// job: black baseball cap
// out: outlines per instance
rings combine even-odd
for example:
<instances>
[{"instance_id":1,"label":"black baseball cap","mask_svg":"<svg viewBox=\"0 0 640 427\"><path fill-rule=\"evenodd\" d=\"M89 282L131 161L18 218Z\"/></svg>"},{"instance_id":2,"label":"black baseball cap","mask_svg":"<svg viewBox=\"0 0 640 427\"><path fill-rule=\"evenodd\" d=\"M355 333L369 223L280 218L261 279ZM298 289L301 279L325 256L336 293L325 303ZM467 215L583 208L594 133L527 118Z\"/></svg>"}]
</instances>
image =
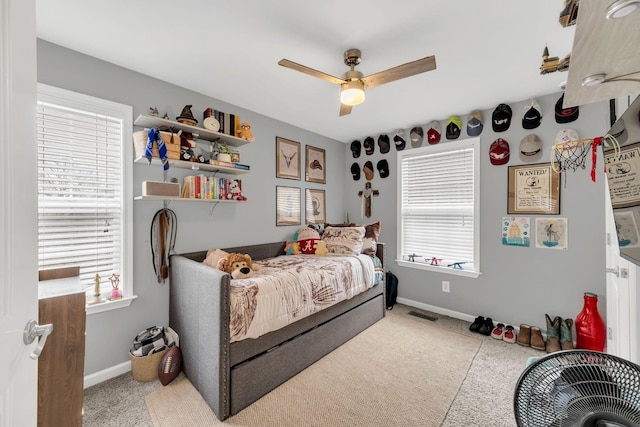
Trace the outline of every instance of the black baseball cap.
<instances>
[{"instance_id":1,"label":"black baseball cap","mask_svg":"<svg viewBox=\"0 0 640 427\"><path fill-rule=\"evenodd\" d=\"M512 116L512 111L510 106L501 102L496 108L492 114L492 125L494 132L504 132L509 128Z\"/></svg>"},{"instance_id":2,"label":"black baseball cap","mask_svg":"<svg viewBox=\"0 0 640 427\"><path fill-rule=\"evenodd\" d=\"M555 117L556 123L562 124L567 123L573 122L578 118L579 114L579 108L578 106L563 108L564 98L564 92L556 103L555 108Z\"/></svg>"},{"instance_id":3,"label":"black baseball cap","mask_svg":"<svg viewBox=\"0 0 640 427\"><path fill-rule=\"evenodd\" d=\"M360 156L361 152L361 143L359 140L355 140L351 143L350 148L351 149L353 158L357 158Z\"/></svg>"}]
</instances>

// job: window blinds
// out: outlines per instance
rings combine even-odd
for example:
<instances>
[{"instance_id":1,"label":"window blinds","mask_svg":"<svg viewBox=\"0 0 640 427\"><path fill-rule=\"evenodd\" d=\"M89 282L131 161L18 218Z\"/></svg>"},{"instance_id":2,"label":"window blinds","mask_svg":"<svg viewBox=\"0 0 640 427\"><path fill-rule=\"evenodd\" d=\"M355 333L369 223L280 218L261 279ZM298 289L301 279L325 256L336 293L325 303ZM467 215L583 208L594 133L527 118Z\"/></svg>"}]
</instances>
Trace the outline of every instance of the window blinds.
<instances>
[{"instance_id":1,"label":"window blinds","mask_svg":"<svg viewBox=\"0 0 640 427\"><path fill-rule=\"evenodd\" d=\"M401 168L402 256L416 254L421 257L442 259L441 264L459 262L473 263L474 259L474 147L450 151L403 157Z\"/></svg>"},{"instance_id":2,"label":"window blinds","mask_svg":"<svg viewBox=\"0 0 640 427\"><path fill-rule=\"evenodd\" d=\"M97 272L101 277L103 285L110 287L109 277L114 273L120 274L122 264L122 158L123 124L121 119L63 107L39 101L37 108L38 182L38 203L39 269L47 269L74 266L80 266L80 278L83 285L92 285Z\"/></svg>"}]
</instances>

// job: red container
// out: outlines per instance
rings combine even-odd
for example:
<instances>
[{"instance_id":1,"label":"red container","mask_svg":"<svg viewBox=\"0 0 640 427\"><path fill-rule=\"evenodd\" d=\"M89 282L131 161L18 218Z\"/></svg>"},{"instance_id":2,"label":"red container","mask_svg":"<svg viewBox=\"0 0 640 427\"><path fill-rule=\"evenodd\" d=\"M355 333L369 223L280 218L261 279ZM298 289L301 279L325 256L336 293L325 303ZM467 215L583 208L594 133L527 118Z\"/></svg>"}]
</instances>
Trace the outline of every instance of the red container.
<instances>
[{"instance_id":1,"label":"red container","mask_svg":"<svg viewBox=\"0 0 640 427\"><path fill-rule=\"evenodd\" d=\"M578 314L575 321L576 333L576 347L580 349L588 349L603 352L605 347L606 339L606 331L604 322L598 311L597 305L598 299L597 294L591 293L584 293L584 303L582 311Z\"/></svg>"}]
</instances>

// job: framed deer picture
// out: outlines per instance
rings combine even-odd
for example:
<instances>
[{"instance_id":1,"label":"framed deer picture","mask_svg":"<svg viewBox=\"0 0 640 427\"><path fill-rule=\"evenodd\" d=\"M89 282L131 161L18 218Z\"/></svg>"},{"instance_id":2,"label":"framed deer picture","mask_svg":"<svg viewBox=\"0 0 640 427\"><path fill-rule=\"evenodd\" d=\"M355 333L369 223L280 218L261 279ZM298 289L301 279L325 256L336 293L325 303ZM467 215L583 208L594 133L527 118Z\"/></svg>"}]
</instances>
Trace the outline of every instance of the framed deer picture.
<instances>
[{"instance_id":1,"label":"framed deer picture","mask_svg":"<svg viewBox=\"0 0 640 427\"><path fill-rule=\"evenodd\" d=\"M280 137L276 137L276 177L279 178L301 180L301 161L300 156L301 146L299 142L288 140Z\"/></svg>"}]
</instances>

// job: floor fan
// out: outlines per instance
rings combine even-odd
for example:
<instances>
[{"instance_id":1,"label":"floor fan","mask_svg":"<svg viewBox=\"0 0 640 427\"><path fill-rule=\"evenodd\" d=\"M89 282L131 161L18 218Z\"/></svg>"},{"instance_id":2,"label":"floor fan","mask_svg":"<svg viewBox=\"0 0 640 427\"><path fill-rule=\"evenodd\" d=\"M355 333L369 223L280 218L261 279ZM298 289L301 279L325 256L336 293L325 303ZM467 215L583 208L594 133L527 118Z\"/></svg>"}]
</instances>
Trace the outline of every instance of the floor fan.
<instances>
[{"instance_id":1,"label":"floor fan","mask_svg":"<svg viewBox=\"0 0 640 427\"><path fill-rule=\"evenodd\" d=\"M568 350L549 354L530 364L521 375L516 385L514 396L514 413L518 427L562 427L569 426L592 427L640 427L640 366L616 356L588 350Z\"/></svg>"}]
</instances>

